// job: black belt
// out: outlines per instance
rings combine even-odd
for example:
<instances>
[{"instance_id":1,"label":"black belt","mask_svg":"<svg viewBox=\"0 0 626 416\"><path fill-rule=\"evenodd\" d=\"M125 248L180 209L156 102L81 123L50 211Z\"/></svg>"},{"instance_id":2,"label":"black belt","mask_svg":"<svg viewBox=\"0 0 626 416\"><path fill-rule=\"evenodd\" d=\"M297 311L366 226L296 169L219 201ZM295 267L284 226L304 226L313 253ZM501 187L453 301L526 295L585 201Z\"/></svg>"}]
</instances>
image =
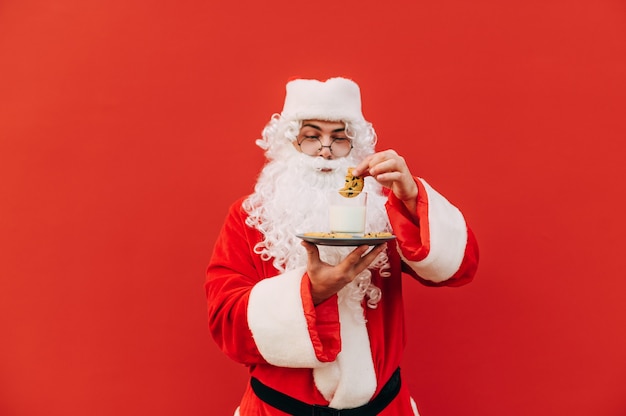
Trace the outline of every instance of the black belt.
<instances>
[{"instance_id":1,"label":"black belt","mask_svg":"<svg viewBox=\"0 0 626 416\"><path fill-rule=\"evenodd\" d=\"M318 405L310 405L271 388L263 384L256 378L252 377L250 383L255 394L264 402L277 409L294 416L377 416L397 395L401 387L400 369L398 368L384 386L376 397L366 404L356 408L346 409L339 409Z\"/></svg>"}]
</instances>

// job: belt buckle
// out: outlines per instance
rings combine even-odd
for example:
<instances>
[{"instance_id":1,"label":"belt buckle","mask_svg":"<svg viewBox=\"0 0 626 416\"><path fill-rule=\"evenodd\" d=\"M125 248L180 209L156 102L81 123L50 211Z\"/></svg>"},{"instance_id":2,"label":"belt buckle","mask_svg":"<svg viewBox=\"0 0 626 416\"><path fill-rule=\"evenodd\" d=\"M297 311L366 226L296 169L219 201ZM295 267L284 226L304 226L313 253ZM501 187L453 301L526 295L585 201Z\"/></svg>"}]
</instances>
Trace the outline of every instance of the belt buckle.
<instances>
[{"instance_id":1,"label":"belt buckle","mask_svg":"<svg viewBox=\"0 0 626 416\"><path fill-rule=\"evenodd\" d=\"M340 409L334 409L324 406L317 405L313 405L312 408L312 416L341 416L341 412Z\"/></svg>"}]
</instances>

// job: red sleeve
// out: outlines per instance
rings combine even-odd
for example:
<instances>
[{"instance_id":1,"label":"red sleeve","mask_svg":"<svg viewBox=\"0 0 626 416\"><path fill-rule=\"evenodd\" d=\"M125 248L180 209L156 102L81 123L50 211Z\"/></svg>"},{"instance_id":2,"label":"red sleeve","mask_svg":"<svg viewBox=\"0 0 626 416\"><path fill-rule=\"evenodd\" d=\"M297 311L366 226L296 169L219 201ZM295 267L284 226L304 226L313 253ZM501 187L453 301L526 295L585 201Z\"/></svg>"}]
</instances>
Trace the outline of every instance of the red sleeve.
<instances>
[{"instance_id":1,"label":"red sleeve","mask_svg":"<svg viewBox=\"0 0 626 416\"><path fill-rule=\"evenodd\" d=\"M208 304L209 329L213 338L226 355L236 361L246 364L264 363L264 360L256 347L247 323L247 306L251 289L262 277L259 272L258 266L251 257L245 222L245 216L240 202L232 205L215 244L213 253L207 269L205 288Z\"/></svg>"},{"instance_id":2,"label":"red sleeve","mask_svg":"<svg viewBox=\"0 0 626 416\"><path fill-rule=\"evenodd\" d=\"M341 350L340 326L339 321L338 298L336 294L332 296L316 306L313 303L311 293L311 286L309 278L306 273L302 280L301 293L308 329L318 360L325 362L333 361Z\"/></svg>"},{"instance_id":3,"label":"red sleeve","mask_svg":"<svg viewBox=\"0 0 626 416\"><path fill-rule=\"evenodd\" d=\"M393 193L389 194L387 209L391 224L403 257L403 270L424 284L430 286L459 286L472 281L477 269L479 256L477 240L459 210L421 179L416 178L418 189L416 212L412 213L406 207Z\"/></svg>"}]
</instances>

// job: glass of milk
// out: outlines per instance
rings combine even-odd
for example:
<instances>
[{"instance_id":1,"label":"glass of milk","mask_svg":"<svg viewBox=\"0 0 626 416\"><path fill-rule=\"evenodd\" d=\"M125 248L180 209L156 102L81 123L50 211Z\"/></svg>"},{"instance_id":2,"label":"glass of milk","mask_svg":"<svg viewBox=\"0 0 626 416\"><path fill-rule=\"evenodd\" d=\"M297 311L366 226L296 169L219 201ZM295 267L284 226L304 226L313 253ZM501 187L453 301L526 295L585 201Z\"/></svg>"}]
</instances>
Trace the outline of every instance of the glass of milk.
<instances>
[{"instance_id":1,"label":"glass of milk","mask_svg":"<svg viewBox=\"0 0 626 416\"><path fill-rule=\"evenodd\" d=\"M355 235L363 235L365 230L366 216L367 193L363 192L353 197L345 197L337 191L333 191L328 194L329 202L329 219L330 231L334 233L347 233Z\"/></svg>"}]
</instances>

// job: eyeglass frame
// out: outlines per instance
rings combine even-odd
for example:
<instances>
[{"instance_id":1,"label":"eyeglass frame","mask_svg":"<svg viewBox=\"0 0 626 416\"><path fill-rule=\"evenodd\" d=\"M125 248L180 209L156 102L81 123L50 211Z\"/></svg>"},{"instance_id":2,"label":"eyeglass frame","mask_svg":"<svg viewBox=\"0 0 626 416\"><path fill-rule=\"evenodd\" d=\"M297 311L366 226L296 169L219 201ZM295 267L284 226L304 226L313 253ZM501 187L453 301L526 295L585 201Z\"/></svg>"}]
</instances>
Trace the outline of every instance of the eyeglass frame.
<instances>
[{"instance_id":1,"label":"eyeglass frame","mask_svg":"<svg viewBox=\"0 0 626 416\"><path fill-rule=\"evenodd\" d=\"M318 154L325 148L328 148L330 152L333 156L337 156L332 152L332 145L338 140L346 140L350 143L350 148L346 154L341 156L336 157L344 157L350 154L350 153L354 147L352 139L347 137L333 138L330 144L325 146L319 137L304 135L301 142L297 138L296 141L301 151L305 154L311 156L315 156L315 154L311 154L307 153L302 150L302 143L306 140L317 140L320 146L315 153Z\"/></svg>"}]
</instances>

